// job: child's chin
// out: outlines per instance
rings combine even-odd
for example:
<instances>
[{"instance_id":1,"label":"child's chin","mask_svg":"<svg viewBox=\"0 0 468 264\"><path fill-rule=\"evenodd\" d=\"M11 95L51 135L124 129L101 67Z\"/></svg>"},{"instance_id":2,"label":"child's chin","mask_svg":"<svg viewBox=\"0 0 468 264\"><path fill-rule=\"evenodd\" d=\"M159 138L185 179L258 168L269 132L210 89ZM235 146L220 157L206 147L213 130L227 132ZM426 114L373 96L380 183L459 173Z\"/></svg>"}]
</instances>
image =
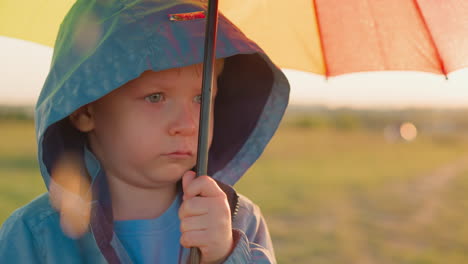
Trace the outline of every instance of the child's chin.
<instances>
[{"instance_id":1,"label":"child's chin","mask_svg":"<svg viewBox=\"0 0 468 264\"><path fill-rule=\"evenodd\" d=\"M157 173L152 173L150 174L150 178L155 181L161 182L176 183L180 180L181 180L183 175L189 170L190 170L194 167L192 166L168 166L164 168L160 168Z\"/></svg>"}]
</instances>

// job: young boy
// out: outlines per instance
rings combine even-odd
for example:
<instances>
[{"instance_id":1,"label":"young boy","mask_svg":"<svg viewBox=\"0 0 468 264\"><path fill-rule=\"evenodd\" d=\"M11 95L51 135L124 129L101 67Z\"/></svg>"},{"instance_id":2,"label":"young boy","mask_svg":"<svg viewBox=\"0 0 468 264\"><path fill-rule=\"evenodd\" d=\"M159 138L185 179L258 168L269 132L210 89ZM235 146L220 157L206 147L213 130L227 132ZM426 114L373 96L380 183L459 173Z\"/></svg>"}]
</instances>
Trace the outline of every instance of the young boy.
<instances>
[{"instance_id":1,"label":"young boy","mask_svg":"<svg viewBox=\"0 0 468 264\"><path fill-rule=\"evenodd\" d=\"M36 107L36 126L41 173L49 192L14 212L0 230L0 263L188 263L190 247L200 248L203 263L276 263L268 229L258 207L245 197L236 194L232 187L259 156L274 133L282 117L288 101L289 85L284 75L254 43L249 40L222 15L219 20L216 71L217 81L213 88L214 103L211 127L208 175L195 178L193 170L196 162L205 22L199 12L205 10L202 2L183 0L155 0L127 1L104 0L100 1L78 1L63 21L55 46L52 66Z\"/></svg>"}]
</instances>

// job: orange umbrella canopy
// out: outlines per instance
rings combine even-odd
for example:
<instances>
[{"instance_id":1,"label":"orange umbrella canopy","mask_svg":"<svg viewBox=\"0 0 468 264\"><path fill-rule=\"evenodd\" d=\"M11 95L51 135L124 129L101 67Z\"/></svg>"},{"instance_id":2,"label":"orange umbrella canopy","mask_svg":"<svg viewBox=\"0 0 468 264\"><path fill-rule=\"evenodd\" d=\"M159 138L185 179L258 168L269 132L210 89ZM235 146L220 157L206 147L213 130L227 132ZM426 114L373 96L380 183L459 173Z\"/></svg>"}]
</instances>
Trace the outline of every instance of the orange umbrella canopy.
<instances>
[{"instance_id":1,"label":"orange umbrella canopy","mask_svg":"<svg viewBox=\"0 0 468 264\"><path fill-rule=\"evenodd\" d=\"M445 74L468 66L468 1L464 0L298 0L285 1L275 0L254 1L220 0L220 9L249 36L256 41L272 56L273 60L283 67L332 76L354 72L387 70L404 71L420 71Z\"/></svg>"},{"instance_id":2,"label":"orange umbrella canopy","mask_svg":"<svg viewBox=\"0 0 468 264\"><path fill-rule=\"evenodd\" d=\"M330 76L355 72L389 70L420 71L445 74L468 66L468 24L466 16L468 12L468 1L464 0L295 0L288 1L271 0L219 0L220 10L263 48L280 67L294 69ZM31 1L3 0L0 4L0 35L29 40L52 47L61 21L74 2L73 0L41 0Z\"/></svg>"}]
</instances>

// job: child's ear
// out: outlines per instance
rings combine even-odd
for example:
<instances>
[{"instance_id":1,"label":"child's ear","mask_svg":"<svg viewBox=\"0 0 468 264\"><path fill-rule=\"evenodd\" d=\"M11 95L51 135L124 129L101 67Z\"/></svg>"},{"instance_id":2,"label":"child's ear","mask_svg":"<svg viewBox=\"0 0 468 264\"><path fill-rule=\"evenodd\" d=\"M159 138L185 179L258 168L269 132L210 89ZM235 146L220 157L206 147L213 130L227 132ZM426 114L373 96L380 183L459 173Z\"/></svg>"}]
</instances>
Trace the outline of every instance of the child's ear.
<instances>
[{"instance_id":1,"label":"child's ear","mask_svg":"<svg viewBox=\"0 0 468 264\"><path fill-rule=\"evenodd\" d=\"M69 119L75 128L82 132L89 132L94 129L94 116L92 107L91 103L81 107L72 113L69 117Z\"/></svg>"}]
</instances>

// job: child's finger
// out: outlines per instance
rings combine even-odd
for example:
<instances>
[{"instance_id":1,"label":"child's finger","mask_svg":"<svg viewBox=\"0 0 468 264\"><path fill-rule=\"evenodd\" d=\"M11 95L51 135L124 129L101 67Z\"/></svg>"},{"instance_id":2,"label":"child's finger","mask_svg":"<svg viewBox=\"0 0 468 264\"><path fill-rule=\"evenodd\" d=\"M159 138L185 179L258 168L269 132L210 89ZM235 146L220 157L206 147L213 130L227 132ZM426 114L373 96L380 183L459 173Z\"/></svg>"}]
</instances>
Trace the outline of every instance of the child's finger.
<instances>
[{"instance_id":1,"label":"child's finger","mask_svg":"<svg viewBox=\"0 0 468 264\"><path fill-rule=\"evenodd\" d=\"M189 198L186 193L185 190L186 190L188 185L196 178L196 173L192 171L186 171L182 177L182 185L184 192L183 200L185 200Z\"/></svg>"},{"instance_id":2,"label":"child's finger","mask_svg":"<svg viewBox=\"0 0 468 264\"><path fill-rule=\"evenodd\" d=\"M207 245L206 236L206 231L202 230L196 230L192 231L185 232L181 235L180 244L186 248L194 247L198 247L199 248Z\"/></svg>"},{"instance_id":3,"label":"child's finger","mask_svg":"<svg viewBox=\"0 0 468 264\"><path fill-rule=\"evenodd\" d=\"M208 229L210 221L209 217L207 215L203 215L201 216L196 216L186 217L181 220L180 229L182 233L190 231L203 230L204 230Z\"/></svg>"},{"instance_id":4,"label":"child's finger","mask_svg":"<svg viewBox=\"0 0 468 264\"><path fill-rule=\"evenodd\" d=\"M205 200L208 198L200 197L193 197L193 198L183 201L180 207L179 212L179 218L182 219L187 218L185 217L198 216L203 215L208 213L210 204L207 205L207 201Z\"/></svg>"},{"instance_id":5,"label":"child's finger","mask_svg":"<svg viewBox=\"0 0 468 264\"><path fill-rule=\"evenodd\" d=\"M197 177L191 181L186 183L184 187L184 195L186 199L196 196L209 197L214 197L224 195L224 193L219 187L215 181L211 177L204 175L206 176L201 176Z\"/></svg>"}]
</instances>

